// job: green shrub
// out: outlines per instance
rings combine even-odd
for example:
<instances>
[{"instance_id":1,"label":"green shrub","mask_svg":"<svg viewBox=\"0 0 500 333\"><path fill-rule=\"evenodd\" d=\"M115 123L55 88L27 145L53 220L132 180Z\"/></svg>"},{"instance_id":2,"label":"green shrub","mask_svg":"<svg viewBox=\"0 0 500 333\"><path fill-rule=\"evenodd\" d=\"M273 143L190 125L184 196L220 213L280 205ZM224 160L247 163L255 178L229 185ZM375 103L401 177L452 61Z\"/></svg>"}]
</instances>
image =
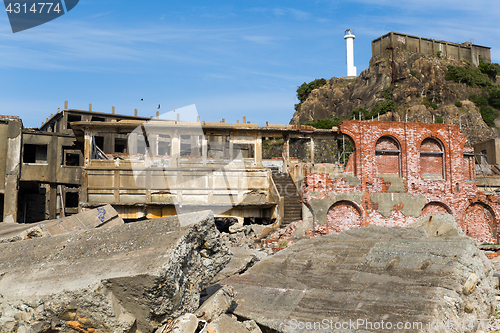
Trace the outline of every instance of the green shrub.
<instances>
[{"instance_id":1,"label":"green shrub","mask_svg":"<svg viewBox=\"0 0 500 333\"><path fill-rule=\"evenodd\" d=\"M444 118L439 116L438 115L435 119L436 124L437 123L442 123L440 124L444 123Z\"/></svg>"},{"instance_id":2,"label":"green shrub","mask_svg":"<svg viewBox=\"0 0 500 333\"><path fill-rule=\"evenodd\" d=\"M457 101L456 103L455 101L455 106L458 107L462 107L463 105L461 101Z\"/></svg>"},{"instance_id":3,"label":"green shrub","mask_svg":"<svg viewBox=\"0 0 500 333\"><path fill-rule=\"evenodd\" d=\"M430 100L427 98L425 98L423 102L423 104L432 108L435 110L438 109L438 105L434 102Z\"/></svg>"},{"instance_id":4,"label":"green shrub","mask_svg":"<svg viewBox=\"0 0 500 333\"><path fill-rule=\"evenodd\" d=\"M330 129L335 126L339 126L337 125L343 120L339 117L335 116L334 118L330 119L318 119L306 122L301 125L307 125L312 126L319 129Z\"/></svg>"},{"instance_id":5,"label":"green shrub","mask_svg":"<svg viewBox=\"0 0 500 333\"><path fill-rule=\"evenodd\" d=\"M410 73L412 76L418 79L420 79L417 77L417 73L413 70L411 70Z\"/></svg>"},{"instance_id":6,"label":"green shrub","mask_svg":"<svg viewBox=\"0 0 500 333\"><path fill-rule=\"evenodd\" d=\"M442 55L442 51L437 51L437 57L439 57L439 59Z\"/></svg>"},{"instance_id":7,"label":"green shrub","mask_svg":"<svg viewBox=\"0 0 500 333\"><path fill-rule=\"evenodd\" d=\"M488 105L488 95L486 94L479 95L475 94L471 94L469 97L469 100L473 102L478 106L484 106Z\"/></svg>"},{"instance_id":8,"label":"green shrub","mask_svg":"<svg viewBox=\"0 0 500 333\"><path fill-rule=\"evenodd\" d=\"M446 80L452 80L459 83L464 83L470 86L475 87L479 86L484 87L490 86L492 83L489 77L478 69L467 65L464 67L448 65L447 70L446 77L445 75Z\"/></svg>"},{"instance_id":9,"label":"green shrub","mask_svg":"<svg viewBox=\"0 0 500 333\"><path fill-rule=\"evenodd\" d=\"M500 74L500 65L496 63L488 63L484 62L482 57L479 57L480 62L478 68L482 73L487 75L492 81L496 81L496 76Z\"/></svg>"},{"instance_id":10,"label":"green shrub","mask_svg":"<svg viewBox=\"0 0 500 333\"><path fill-rule=\"evenodd\" d=\"M390 86L384 90L383 94L382 92L382 97L384 97L384 99L388 100L392 99L393 87L392 85Z\"/></svg>"},{"instance_id":11,"label":"green shrub","mask_svg":"<svg viewBox=\"0 0 500 333\"><path fill-rule=\"evenodd\" d=\"M397 106L395 102L391 100L387 100L382 101L378 101L372 108L370 113L369 118L377 116L378 114L382 115L393 110L395 111L397 108Z\"/></svg>"},{"instance_id":12,"label":"green shrub","mask_svg":"<svg viewBox=\"0 0 500 333\"><path fill-rule=\"evenodd\" d=\"M496 108L500 108L500 86L496 85L492 85L494 86L489 87L488 91L489 95L487 100L488 104Z\"/></svg>"},{"instance_id":13,"label":"green shrub","mask_svg":"<svg viewBox=\"0 0 500 333\"><path fill-rule=\"evenodd\" d=\"M312 91L313 90L325 85L328 82L323 78L319 79L317 79L307 83L304 82L302 85L297 88L297 98L298 98L300 102L304 102Z\"/></svg>"},{"instance_id":14,"label":"green shrub","mask_svg":"<svg viewBox=\"0 0 500 333\"><path fill-rule=\"evenodd\" d=\"M485 123L490 127L494 127L495 125L494 121L499 114L499 110L496 109L491 106L487 105L484 105L480 107L480 113Z\"/></svg>"}]
</instances>

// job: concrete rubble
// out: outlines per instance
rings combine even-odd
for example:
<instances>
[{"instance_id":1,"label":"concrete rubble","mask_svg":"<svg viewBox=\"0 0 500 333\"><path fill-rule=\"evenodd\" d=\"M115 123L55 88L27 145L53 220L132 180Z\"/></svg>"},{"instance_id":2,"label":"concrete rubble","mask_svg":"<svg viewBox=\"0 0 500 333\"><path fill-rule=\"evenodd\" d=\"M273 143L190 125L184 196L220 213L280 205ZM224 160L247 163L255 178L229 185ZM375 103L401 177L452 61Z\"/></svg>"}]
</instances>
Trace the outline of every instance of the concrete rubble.
<instances>
[{"instance_id":1,"label":"concrete rubble","mask_svg":"<svg viewBox=\"0 0 500 333\"><path fill-rule=\"evenodd\" d=\"M19 241L19 240L50 236L102 227L124 224L123 220L115 209L111 205L107 205L73 215L63 218L28 224L20 224L0 223L0 243Z\"/></svg>"},{"instance_id":2,"label":"concrete rubble","mask_svg":"<svg viewBox=\"0 0 500 333\"><path fill-rule=\"evenodd\" d=\"M332 332L332 325L352 322L361 323L356 329L344 326L342 332L370 332L375 330L362 325L361 320L364 324L385 322L395 325L400 322L423 323L415 332L437 332L430 324L438 322L444 324L448 320L463 320L477 325L476 319L489 319L495 307L493 267L474 241L456 229L456 222L447 215L434 215L418 222L410 228L397 227L389 228L370 225L363 228L353 229L336 234L298 240L291 246L260 261L243 274L234 276L219 282L234 287L236 306L232 312L241 319L253 320L266 332L310 332L313 326L316 332ZM456 330L443 328L440 332L475 332L479 327L472 329L460 327Z\"/></svg>"},{"instance_id":3,"label":"concrete rubble","mask_svg":"<svg viewBox=\"0 0 500 333\"><path fill-rule=\"evenodd\" d=\"M45 238L40 238L0 244L0 332L151 332L168 319L174 319L183 313L193 312L199 307L200 293L231 258L229 250L222 242L210 211L185 215L181 221L192 221L191 225L181 226L177 217L155 221L141 222L89 230Z\"/></svg>"}]
</instances>

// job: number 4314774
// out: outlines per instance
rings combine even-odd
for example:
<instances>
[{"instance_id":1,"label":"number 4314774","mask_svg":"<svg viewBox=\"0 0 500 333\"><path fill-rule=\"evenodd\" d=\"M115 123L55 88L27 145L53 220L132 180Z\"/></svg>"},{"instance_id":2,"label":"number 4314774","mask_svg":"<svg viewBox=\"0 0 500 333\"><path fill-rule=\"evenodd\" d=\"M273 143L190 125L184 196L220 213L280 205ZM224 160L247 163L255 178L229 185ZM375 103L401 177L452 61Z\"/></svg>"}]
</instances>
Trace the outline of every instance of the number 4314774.
<instances>
[{"instance_id":1,"label":"number 4314774","mask_svg":"<svg viewBox=\"0 0 500 333\"><path fill-rule=\"evenodd\" d=\"M17 13L27 13L31 12L35 14L50 13L51 9L54 12L60 13L61 10L57 2L55 7L53 3L34 3L30 6L25 3L9 3L5 10L10 14L11 13L19 14Z\"/></svg>"}]
</instances>

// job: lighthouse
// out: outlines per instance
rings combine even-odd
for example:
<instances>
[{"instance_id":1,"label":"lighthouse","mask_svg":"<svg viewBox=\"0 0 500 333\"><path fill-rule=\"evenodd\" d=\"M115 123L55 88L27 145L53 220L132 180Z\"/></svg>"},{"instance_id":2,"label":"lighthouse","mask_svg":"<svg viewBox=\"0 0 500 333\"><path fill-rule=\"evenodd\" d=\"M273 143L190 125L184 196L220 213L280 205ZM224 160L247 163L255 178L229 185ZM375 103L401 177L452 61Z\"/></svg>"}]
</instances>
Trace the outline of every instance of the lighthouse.
<instances>
[{"instance_id":1,"label":"lighthouse","mask_svg":"<svg viewBox=\"0 0 500 333\"><path fill-rule=\"evenodd\" d=\"M354 65L353 41L355 38L355 36L351 29L346 29L345 32L344 38L346 41L346 52L347 72L347 76L357 76L356 69Z\"/></svg>"}]
</instances>

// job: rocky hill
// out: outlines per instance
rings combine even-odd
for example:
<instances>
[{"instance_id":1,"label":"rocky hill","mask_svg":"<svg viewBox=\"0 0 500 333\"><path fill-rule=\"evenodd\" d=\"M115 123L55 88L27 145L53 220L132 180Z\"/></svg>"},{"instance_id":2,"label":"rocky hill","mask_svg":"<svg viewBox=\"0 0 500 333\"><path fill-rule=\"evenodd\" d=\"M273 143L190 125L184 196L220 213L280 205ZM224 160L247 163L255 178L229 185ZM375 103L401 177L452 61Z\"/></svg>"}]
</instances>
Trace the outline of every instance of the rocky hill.
<instances>
[{"instance_id":1,"label":"rocky hill","mask_svg":"<svg viewBox=\"0 0 500 333\"><path fill-rule=\"evenodd\" d=\"M489 127L483 120L478 106L468 99L473 94L480 96L487 93L484 87L446 80L448 66L470 67L466 62L415 53L404 50L394 49L394 55L372 57L368 68L355 79L333 78L324 85L312 91L305 100L296 106L296 111L290 124L303 124L314 120L325 119L359 119L360 111L365 119L377 118L379 113L384 113L394 100L395 112L388 112L380 116L380 120L405 120L419 122L441 122L457 124L461 123L462 129L471 144L497 137L500 132L495 126ZM500 128L500 117L494 120Z\"/></svg>"}]
</instances>

